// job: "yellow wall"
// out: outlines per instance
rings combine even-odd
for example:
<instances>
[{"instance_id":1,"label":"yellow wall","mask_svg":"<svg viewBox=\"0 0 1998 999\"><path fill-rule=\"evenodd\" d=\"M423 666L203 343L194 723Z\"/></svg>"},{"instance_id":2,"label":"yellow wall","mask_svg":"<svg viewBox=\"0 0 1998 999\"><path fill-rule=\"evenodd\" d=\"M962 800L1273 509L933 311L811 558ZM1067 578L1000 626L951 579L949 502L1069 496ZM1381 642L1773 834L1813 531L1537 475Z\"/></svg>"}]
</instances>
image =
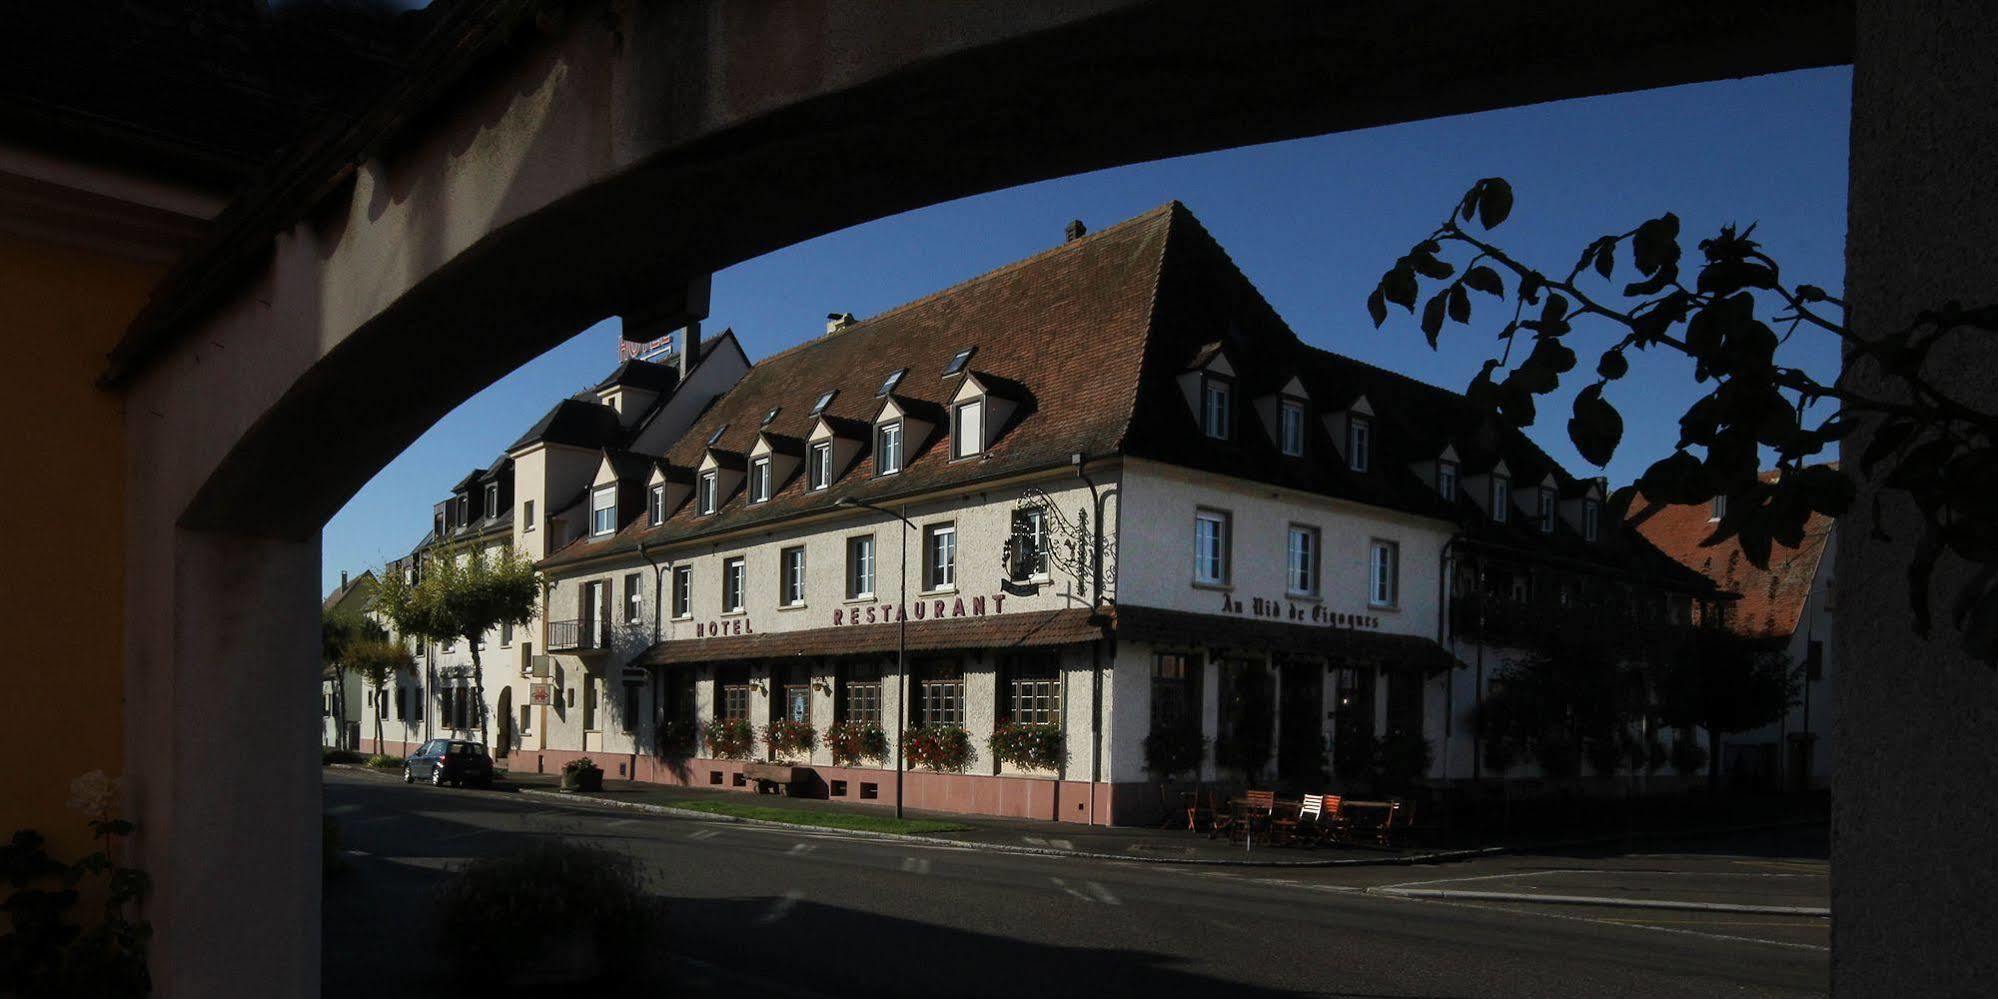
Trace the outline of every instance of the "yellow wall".
<instances>
[{"instance_id":1,"label":"yellow wall","mask_svg":"<svg viewBox=\"0 0 1998 999\"><path fill-rule=\"evenodd\" d=\"M163 267L0 233L0 434L0 520L9 533L6 595L0 602L0 633L9 636L6 708L0 711L0 836L30 826L48 836L57 859L70 860L90 847L81 815L65 807L71 778L97 768L115 776L123 772L123 513L124 433L120 400L93 386L106 354L142 304Z\"/></svg>"}]
</instances>

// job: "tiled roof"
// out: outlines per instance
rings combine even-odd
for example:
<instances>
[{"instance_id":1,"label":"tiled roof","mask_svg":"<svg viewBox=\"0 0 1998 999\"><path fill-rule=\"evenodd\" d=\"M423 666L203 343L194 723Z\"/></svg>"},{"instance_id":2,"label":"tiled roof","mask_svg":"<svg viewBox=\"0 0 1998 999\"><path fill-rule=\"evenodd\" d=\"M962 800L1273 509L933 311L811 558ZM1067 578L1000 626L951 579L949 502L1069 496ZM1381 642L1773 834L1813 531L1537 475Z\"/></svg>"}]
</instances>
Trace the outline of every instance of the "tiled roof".
<instances>
[{"instance_id":1,"label":"tiled roof","mask_svg":"<svg viewBox=\"0 0 1998 999\"><path fill-rule=\"evenodd\" d=\"M633 358L623 362L608 376L592 389L598 392L620 386L635 388L660 393L668 392L678 383L678 373L675 367Z\"/></svg>"},{"instance_id":2,"label":"tiled roof","mask_svg":"<svg viewBox=\"0 0 1998 999\"><path fill-rule=\"evenodd\" d=\"M617 411L598 402L566 398L556 404L547 414L507 448L508 453L517 451L536 443L550 443L592 448L602 448L616 443L621 429Z\"/></svg>"},{"instance_id":3,"label":"tiled roof","mask_svg":"<svg viewBox=\"0 0 1998 999\"><path fill-rule=\"evenodd\" d=\"M895 652L902 623L885 623L694 639L680 639L658 642L631 660L632 666L658 666L703 662L791 656L811 656ZM1103 635L1086 608L1043 612L1031 612L906 622L906 648L911 651L1044 647L1089 642Z\"/></svg>"},{"instance_id":4,"label":"tiled roof","mask_svg":"<svg viewBox=\"0 0 1998 999\"><path fill-rule=\"evenodd\" d=\"M345 587L334 587L322 601L322 611L332 611L350 596L366 588L371 589L377 584L372 570L364 570L360 576L351 578Z\"/></svg>"},{"instance_id":5,"label":"tiled roof","mask_svg":"<svg viewBox=\"0 0 1998 999\"><path fill-rule=\"evenodd\" d=\"M1741 594L1741 599L1728 610L1729 627L1737 633L1754 638L1786 638L1795 633L1835 525L1833 518L1812 512L1806 523L1801 544L1794 548L1773 544L1767 570L1757 569L1747 558L1736 538L1703 548L1701 544L1714 530L1709 504L1671 505L1653 503L1640 494L1631 504L1630 523L1661 550L1688 567L1707 576L1721 588ZM1763 481L1773 481L1778 472L1764 472Z\"/></svg>"}]
</instances>

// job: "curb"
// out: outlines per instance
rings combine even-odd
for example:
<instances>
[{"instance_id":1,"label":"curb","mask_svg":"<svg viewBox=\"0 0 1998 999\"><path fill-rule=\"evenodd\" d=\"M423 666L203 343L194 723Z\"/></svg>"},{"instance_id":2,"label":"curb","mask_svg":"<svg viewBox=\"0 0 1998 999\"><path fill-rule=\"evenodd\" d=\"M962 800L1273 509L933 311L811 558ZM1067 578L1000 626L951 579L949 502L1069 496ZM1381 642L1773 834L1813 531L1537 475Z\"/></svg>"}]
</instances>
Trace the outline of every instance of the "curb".
<instances>
[{"instance_id":1,"label":"curb","mask_svg":"<svg viewBox=\"0 0 1998 999\"><path fill-rule=\"evenodd\" d=\"M1658 910L1670 910L1724 913L1788 915L1829 918L1832 912L1828 907L1786 906L1699 902L1661 899L1653 900L1606 897L1431 889L1367 888L1366 893L1380 896L1433 899L1517 902Z\"/></svg>"}]
</instances>

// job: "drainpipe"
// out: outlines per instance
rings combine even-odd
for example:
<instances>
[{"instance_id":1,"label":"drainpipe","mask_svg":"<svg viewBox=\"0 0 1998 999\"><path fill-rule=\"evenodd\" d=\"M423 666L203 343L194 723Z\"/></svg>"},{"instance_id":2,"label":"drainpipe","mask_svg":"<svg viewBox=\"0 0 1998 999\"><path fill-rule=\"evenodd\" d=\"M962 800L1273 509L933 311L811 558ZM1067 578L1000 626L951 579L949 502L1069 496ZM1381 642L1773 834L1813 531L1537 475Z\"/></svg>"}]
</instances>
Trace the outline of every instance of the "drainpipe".
<instances>
[{"instance_id":1,"label":"drainpipe","mask_svg":"<svg viewBox=\"0 0 1998 999\"><path fill-rule=\"evenodd\" d=\"M1482 736L1484 725L1484 717L1482 709L1485 692L1485 677L1484 660L1487 641L1485 559L1480 555L1476 562L1476 583L1474 592L1476 596L1478 617L1476 667L1474 697L1477 713L1474 729L1473 760L1473 780L1482 780L1483 754Z\"/></svg>"},{"instance_id":2,"label":"drainpipe","mask_svg":"<svg viewBox=\"0 0 1998 999\"><path fill-rule=\"evenodd\" d=\"M1103 620L1103 638L1092 646L1091 773L1089 825L1097 825L1097 809L1098 787L1102 780L1103 676L1103 657L1106 646L1114 669L1117 639L1111 619L1106 616ZM1102 615L1104 603L1103 562L1104 502L1116 493L1115 489L1101 492L1086 472L1084 454L1076 453L1070 457L1076 473L1090 490L1095 527L1091 540L1090 564L1092 613Z\"/></svg>"},{"instance_id":3,"label":"drainpipe","mask_svg":"<svg viewBox=\"0 0 1998 999\"><path fill-rule=\"evenodd\" d=\"M1447 540L1440 553L1438 643L1451 658L1451 664L1446 674L1443 737L1444 749L1443 780L1450 781L1452 774L1454 725L1454 685L1455 659L1453 646L1454 636L1450 630L1454 553L1454 549L1460 539L1460 535Z\"/></svg>"},{"instance_id":4,"label":"drainpipe","mask_svg":"<svg viewBox=\"0 0 1998 999\"><path fill-rule=\"evenodd\" d=\"M639 554L652 566L655 577L655 593L652 638L655 645L662 640L663 573L673 565L670 561L663 563L655 562L649 553L647 544L641 540L638 546ZM648 677L647 685L650 693L651 706L650 711L653 721L655 750L659 739L659 732L661 700L659 677ZM635 751L633 767L635 771Z\"/></svg>"}]
</instances>

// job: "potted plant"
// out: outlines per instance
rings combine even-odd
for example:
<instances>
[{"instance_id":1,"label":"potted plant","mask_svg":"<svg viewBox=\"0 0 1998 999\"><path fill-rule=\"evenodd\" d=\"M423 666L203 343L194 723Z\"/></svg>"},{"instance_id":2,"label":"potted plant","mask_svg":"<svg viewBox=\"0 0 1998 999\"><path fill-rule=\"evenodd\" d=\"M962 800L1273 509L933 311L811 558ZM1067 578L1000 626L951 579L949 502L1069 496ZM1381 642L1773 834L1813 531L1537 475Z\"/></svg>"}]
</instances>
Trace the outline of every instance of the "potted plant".
<instances>
[{"instance_id":1,"label":"potted plant","mask_svg":"<svg viewBox=\"0 0 1998 999\"><path fill-rule=\"evenodd\" d=\"M565 764L563 768L560 787L563 791L578 792L591 792L602 791L603 772L590 757L582 757Z\"/></svg>"},{"instance_id":2,"label":"potted plant","mask_svg":"<svg viewBox=\"0 0 1998 999\"><path fill-rule=\"evenodd\" d=\"M657 752L664 759L683 760L692 756L698 745L698 725L690 720L665 721L659 728L656 741Z\"/></svg>"},{"instance_id":3,"label":"potted plant","mask_svg":"<svg viewBox=\"0 0 1998 999\"><path fill-rule=\"evenodd\" d=\"M755 729L747 719L720 719L707 727L706 738L711 755L718 759L742 760L750 758L756 739Z\"/></svg>"},{"instance_id":4,"label":"potted plant","mask_svg":"<svg viewBox=\"0 0 1998 999\"><path fill-rule=\"evenodd\" d=\"M878 723L844 721L834 723L827 728L825 736L834 764L842 766L856 766L864 759L883 764L889 754L885 730Z\"/></svg>"},{"instance_id":5,"label":"potted plant","mask_svg":"<svg viewBox=\"0 0 1998 999\"><path fill-rule=\"evenodd\" d=\"M944 724L920 725L905 731L904 757L911 766L920 766L939 773L962 773L976 756L969 734L960 726Z\"/></svg>"},{"instance_id":6,"label":"potted plant","mask_svg":"<svg viewBox=\"0 0 1998 999\"><path fill-rule=\"evenodd\" d=\"M808 756L814 744L815 731L808 723L789 719L780 719L772 722L765 730L765 739L774 760L788 761L796 757Z\"/></svg>"},{"instance_id":7,"label":"potted plant","mask_svg":"<svg viewBox=\"0 0 1998 999\"><path fill-rule=\"evenodd\" d=\"M1190 724L1180 724L1154 729L1144 740L1143 748L1146 768L1164 784L1180 774L1197 773L1206 752L1209 740Z\"/></svg>"},{"instance_id":8,"label":"potted plant","mask_svg":"<svg viewBox=\"0 0 1998 999\"><path fill-rule=\"evenodd\" d=\"M1060 726L1049 723L1022 723L1009 720L998 725L987 742L996 760L1029 770L1056 771L1066 761L1066 755Z\"/></svg>"}]
</instances>

